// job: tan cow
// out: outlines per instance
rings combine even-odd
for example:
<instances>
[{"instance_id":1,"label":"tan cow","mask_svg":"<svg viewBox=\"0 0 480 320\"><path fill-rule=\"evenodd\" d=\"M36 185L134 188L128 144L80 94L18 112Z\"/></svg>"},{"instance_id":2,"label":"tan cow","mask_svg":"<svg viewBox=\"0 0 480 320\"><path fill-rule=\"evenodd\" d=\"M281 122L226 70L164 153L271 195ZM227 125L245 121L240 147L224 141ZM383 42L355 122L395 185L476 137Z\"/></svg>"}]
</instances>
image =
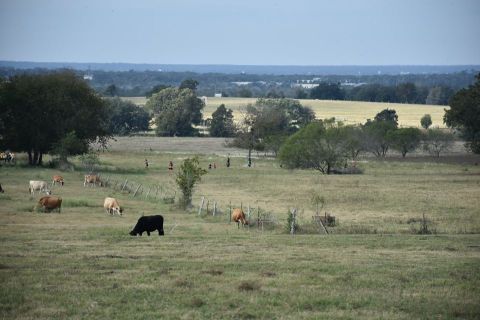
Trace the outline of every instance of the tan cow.
<instances>
[{"instance_id":1,"label":"tan cow","mask_svg":"<svg viewBox=\"0 0 480 320\"><path fill-rule=\"evenodd\" d=\"M120 207L118 202L117 199L109 197L106 197L104 201L104 207L107 213L111 214L112 216L115 212L116 213L121 216L123 212L123 208Z\"/></svg>"},{"instance_id":2,"label":"tan cow","mask_svg":"<svg viewBox=\"0 0 480 320\"><path fill-rule=\"evenodd\" d=\"M35 193L35 191L43 192L48 195L51 195L51 190L48 189L48 185L47 182L43 181L38 181L30 180L29 185L29 191L33 196Z\"/></svg>"},{"instance_id":3,"label":"tan cow","mask_svg":"<svg viewBox=\"0 0 480 320\"><path fill-rule=\"evenodd\" d=\"M250 223L246 220L244 212L239 208L235 208L232 213L232 220L237 223L237 227L239 228L239 224L241 221L242 225L243 226L247 225Z\"/></svg>"},{"instance_id":4,"label":"tan cow","mask_svg":"<svg viewBox=\"0 0 480 320\"><path fill-rule=\"evenodd\" d=\"M97 183L100 186L102 186L102 183L99 176L97 175L85 175L84 180L84 188L87 184L92 185L93 185L94 188Z\"/></svg>"},{"instance_id":5,"label":"tan cow","mask_svg":"<svg viewBox=\"0 0 480 320\"><path fill-rule=\"evenodd\" d=\"M54 175L52 178L52 184L55 185L57 184L55 183L59 183L62 187L64 184L64 180L62 176L58 175Z\"/></svg>"},{"instance_id":6,"label":"tan cow","mask_svg":"<svg viewBox=\"0 0 480 320\"><path fill-rule=\"evenodd\" d=\"M44 208L44 212L50 211L56 209L58 209L59 214L61 210L62 198L58 197L50 196L44 196L38 201L38 205Z\"/></svg>"}]
</instances>

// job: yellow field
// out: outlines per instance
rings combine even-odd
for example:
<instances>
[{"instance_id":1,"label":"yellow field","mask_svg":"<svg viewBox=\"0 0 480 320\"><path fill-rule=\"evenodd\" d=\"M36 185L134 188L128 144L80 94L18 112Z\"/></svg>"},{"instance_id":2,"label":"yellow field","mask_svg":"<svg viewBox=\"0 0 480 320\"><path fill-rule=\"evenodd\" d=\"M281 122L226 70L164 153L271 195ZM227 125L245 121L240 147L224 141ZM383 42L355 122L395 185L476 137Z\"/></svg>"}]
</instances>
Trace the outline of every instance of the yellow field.
<instances>
[{"instance_id":1,"label":"yellow field","mask_svg":"<svg viewBox=\"0 0 480 320\"><path fill-rule=\"evenodd\" d=\"M347 124L351 124L364 123L368 118L373 119L377 113L386 108L395 109L399 117L399 126L420 126L420 120L423 115L430 113L434 127L445 127L443 122L444 110L447 106L412 104L386 103L349 101L327 100L300 100L302 105L311 107L314 111L317 118L322 119L334 117L338 120L344 121ZM220 104L224 104L233 110L236 121L241 119L246 110L246 105L255 103L256 98L232 98L234 97L220 98L208 97L204 112L204 118L212 117L210 116ZM147 99L140 97L133 97L131 98L123 98L139 105L144 105Z\"/></svg>"}]
</instances>

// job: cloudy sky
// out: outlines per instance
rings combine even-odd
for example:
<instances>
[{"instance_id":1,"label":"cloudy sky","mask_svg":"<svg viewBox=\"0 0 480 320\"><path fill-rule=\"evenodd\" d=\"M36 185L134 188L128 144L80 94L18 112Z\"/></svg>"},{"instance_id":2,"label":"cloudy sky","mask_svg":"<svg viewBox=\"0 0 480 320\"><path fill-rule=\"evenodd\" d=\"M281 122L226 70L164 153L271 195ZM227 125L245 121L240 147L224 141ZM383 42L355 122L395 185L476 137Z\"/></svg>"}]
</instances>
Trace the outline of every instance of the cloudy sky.
<instances>
[{"instance_id":1,"label":"cloudy sky","mask_svg":"<svg viewBox=\"0 0 480 320\"><path fill-rule=\"evenodd\" d=\"M242 64L265 65L419 65L480 64L480 0L245 0L33 0L0 0L0 60L48 62L116 62L174 64Z\"/></svg>"}]
</instances>

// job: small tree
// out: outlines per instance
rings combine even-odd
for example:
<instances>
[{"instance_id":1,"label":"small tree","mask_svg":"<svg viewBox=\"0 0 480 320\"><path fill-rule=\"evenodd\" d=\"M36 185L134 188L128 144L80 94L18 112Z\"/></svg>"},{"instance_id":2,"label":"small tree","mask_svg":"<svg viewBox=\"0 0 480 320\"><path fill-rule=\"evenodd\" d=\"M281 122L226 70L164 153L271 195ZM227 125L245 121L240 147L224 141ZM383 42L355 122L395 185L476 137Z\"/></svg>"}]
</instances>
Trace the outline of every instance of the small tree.
<instances>
[{"instance_id":1,"label":"small tree","mask_svg":"<svg viewBox=\"0 0 480 320\"><path fill-rule=\"evenodd\" d=\"M210 127L210 135L213 137L232 137L235 133L235 128L233 120L233 111L230 109L226 109L225 105L221 104L214 113L213 111Z\"/></svg>"},{"instance_id":2,"label":"small tree","mask_svg":"<svg viewBox=\"0 0 480 320\"><path fill-rule=\"evenodd\" d=\"M325 205L325 198L319 194L317 193L313 193L311 197L311 202L315 207L316 211L316 215L318 215Z\"/></svg>"},{"instance_id":3,"label":"small tree","mask_svg":"<svg viewBox=\"0 0 480 320\"><path fill-rule=\"evenodd\" d=\"M396 129L398 126L398 116L395 110L393 109L389 109L387 108L378 113L377 114L374 119L375 121L380 122L389 122L395 125L394 126Z\"/></svg>"},{"instance_id":4,"label":"small tree","mask_svg":"<svg viewBox=\"0 0 480 320\"><path fill-rule=\"evenodd\" d=\"M99 159L98 154L97 154L93 152L89 152L89 153L82 154L79 158L81 163L85 170L85 172L92 173L97 171L96 169L100 162Z\"/></svg>"},{"instance_id":5,"label":"small tree","mask_svg":"<svg viewBox=\"0 0 480 320\"><path fill-rule=\"evenodd\" d=\"M58 155L61 161L67 162L68 155L69 156L81 154L88 152L88 142L77 137L75 131L71 131L63 138L58 142L53 145L52 153Z\"/></svg>"},{"instance_id":6,"label":"small tree","mask_svg":"<svg viewBox=\"0 0 480 320\"><path fill-rule=\"evenodd\" d=\"M280 149L279 156L281 162L288 168L313 168L325 174L330 174L332 168L345 164L346 154L346 133L343 128L335 125L329 125L325 126L323 122L312 122L287 139Z\"/></svg>"},{"instance_id":7,"label":"small tree","mask_svg":"<svg viewBox=\"0 0 480 320\"><path fill-rule=\"evenodd\" d=\"M421 125L424 129L428 129L432 124L432 120L430 114L425 114L421 119L420 121Z\"/></svg>"},{"instance_id":8,"label":"small tree","mask_svg":"<svg viewBox=\"0 0 480 320\"><path fill-rule=\"evenodd\" d=\"M402 154L402 157L405 157L407 153L416 150L420 144L421 138L421 131L416 128L401 128L394 130L387 132L387 139L390 141L392 148L398 151Z\"/></svg>"},{"instance_id":9,"label":"small tree","mask_svg":"<svg viewBox=\"0 0 480 320\"><path fill-rule=\"evenodd\" d=\"M180 169L176 176L176 182L182 193L182 197L180 200L180 205L185 209L192 205L191 203L194 187L197 182L201 181L201 176L207 173L207 171L199 166L199 161L197 157L192 158L188 158L184 160L180 167Z\"/></svg>"},{"instance_id":10,"label":"small tree","mask_svg":"<svg viewBox=\"0 0 480 320\"><path fill-rule=\"evenodd\" d=\"M453 144L454 140L453 135L440 129L429 129L424 137L424 150L427 151L434 156L440 157L440 153L442 153L449 150Z\"/></svg>"}]
</instances>

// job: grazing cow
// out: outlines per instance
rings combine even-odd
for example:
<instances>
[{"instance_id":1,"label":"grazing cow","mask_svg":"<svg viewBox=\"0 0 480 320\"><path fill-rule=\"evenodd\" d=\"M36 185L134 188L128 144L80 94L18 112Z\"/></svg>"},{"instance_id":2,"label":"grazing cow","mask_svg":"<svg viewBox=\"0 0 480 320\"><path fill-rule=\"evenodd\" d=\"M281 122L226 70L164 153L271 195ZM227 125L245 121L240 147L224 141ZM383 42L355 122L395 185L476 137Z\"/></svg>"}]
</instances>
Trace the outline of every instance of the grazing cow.
<instances>
[{"instance_id":1,"label":"grazing cow","mask_svg":"<svg viewBox=\"0 0 480 320\"><path fill-rule=\"evenodd\" d=\"M108 213L112 215L116 212L118 215L122 215L123 211L123 208L120 207L117 200L115 198L107 197L104 201L104 207L107 212Z\"/></svg>"},{"instance_id":2,"label":"grazing cow","mask_svg":"<svg viewBox=\"0 0 480 320\"><path fill-rule=\"evenodd\" d=\"M11 162L15 164L16 162L16 158L14 153L7 151L5 152L1 152L0 155L0 161L4 161L6 164L7 162L9 163Z\"/></svg>"},{"instance_id":3,"label":"grazing cow","mask_svg":"<svg viewBox=\"0 0 480 320\"><path fill-rule=\"evenodd\" d=\"M55 183L59 183L62 187L64 184L64 180L62 176L58 175L54 175L52 178L52 184L55 185L57 184Z\"/></svg>"},{"instance_id":4,"label":"grazing cow","mask_svg":"<svg viewBox=\"0 0 480 320\"><path fill-rule=\"evenodd\" d=\"M159 236L163 236L164 235L163 224L163 220L164 222L163 216L159 215L156 215L152 216L143 216L139 218L137 223L134 228L130 233L131 236L142 235L143 232L147 232L147 235L150 236L150 232L152 232L156 230L158 230Z\"/></svg>"},{"instance_id":5,"label":"grazing cow","mask_svg":"<svg viewBox=\"0 0 480 320\"><path fill-rule=\"evenodd\" d=\"M4 193L4 191L0 183L0 193Z\"/></svg>"},{"instance_id":6,"label":"grazing cow","mask_svg":"<svg viewBox=\"0 0 480 320\"><path fill-rule=\"evenodd\" d=\"M30 180L29 185L29 190L32 196L33 194L34 196L35 191L43 192L48 195L51 195L51 190L48 189L48 186L46 182L44 181L38 181Z\"/></svg>"},{"instance_id":7,"label":"grazing cow","mask_svg":"<svg viewBox=\"0 0 480 320\"><path fill-rule=\"evenodd\" d=\"M92 185L95 187L96 183L97 184L100 186L102 186L102 183L99 176L97 175L85 175L84 182L84 188L87 184Z\"/></svg>"},{"instance_id":8,"label":"grazing cow","mask_svg":"<svg viewBox=\"0 0 480 320\"><path fill-rule=\"evenodd\" d=\"M39 206L43 207L44 208L44 212L50 211L56 209L58 209L59 214L61 210L62 198L58 197L50 196L43 196L38 202Z\"/></svg>"},{"instance_id":9,"label":"grazing cow","mask_svg":"<svg viewBox=\"0 0 480 320\"><path fill-rule=\"evenodd\" d=\"M232 213L232 220L237 223L237 227L239 228L240 221L242 224L242 226L248 225L250 223L246 220L244 212L241 210L243 209L235 208Z\"/></svg>"}]
</instances>

